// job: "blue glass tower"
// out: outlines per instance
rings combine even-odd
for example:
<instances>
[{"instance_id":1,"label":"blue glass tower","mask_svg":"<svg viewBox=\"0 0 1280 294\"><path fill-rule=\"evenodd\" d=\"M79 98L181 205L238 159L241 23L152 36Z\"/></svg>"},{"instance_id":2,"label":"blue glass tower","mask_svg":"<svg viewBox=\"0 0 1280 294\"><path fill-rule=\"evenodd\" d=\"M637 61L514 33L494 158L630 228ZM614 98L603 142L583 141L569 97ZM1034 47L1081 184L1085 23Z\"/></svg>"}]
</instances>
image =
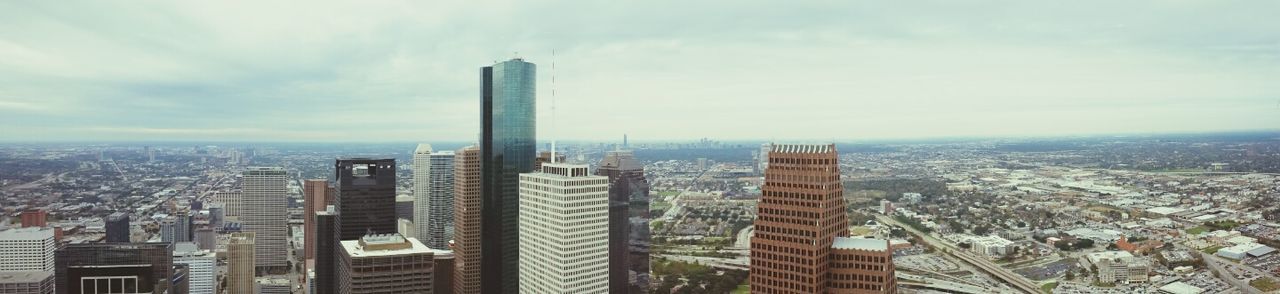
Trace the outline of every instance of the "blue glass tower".
<instances>
[{"instance_id":1,"label":"blue glass tower","mask_svg":"<svg viewBox=\"0 0 1280 294\"><path fill-rule=\"evenodd\" d=\"M482 293L518 293L518 260L519 174L531 172L535 164L536 150L536 65L518 58L481 68L481 130L480 147L481 169L481 259L480 280Z\"/></svg>"}]
</instances>

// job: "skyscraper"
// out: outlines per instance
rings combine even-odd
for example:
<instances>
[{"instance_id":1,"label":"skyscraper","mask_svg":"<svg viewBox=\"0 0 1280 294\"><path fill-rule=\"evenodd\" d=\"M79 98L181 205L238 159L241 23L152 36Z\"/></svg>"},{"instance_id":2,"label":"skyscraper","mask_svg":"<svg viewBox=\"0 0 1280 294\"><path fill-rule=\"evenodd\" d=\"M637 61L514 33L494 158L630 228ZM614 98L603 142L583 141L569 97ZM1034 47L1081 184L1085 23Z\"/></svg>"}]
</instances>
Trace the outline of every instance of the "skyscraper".
<instances>
[{"instance_id":1,"label":"skyscraper","mask_svg":"<svg viewBox=\"0 0 1280 294\"><path fill-rule=\"evenodd\" d=\"M645 177L643 165L635 159L632 151L611 151L606 153L595 174L609 178L609 251L610 255L609 265L610 293L648 293L649 269L649 232L648 228L649 218L649 185ZM635 284L630 283L632 272L636 275Z\"/></svg>"},{"instance_id":2,"label":"skyscraper","mask_svg":"<svg viewBox=\"0 0 1280 294\"><path fill-rule=\"evenodd\" d=\"M415 223L415 200L414 196L406 195L397 195L395 205L395 214L397 219L404 220ZM406 236L410 238L415 236ZM412 233L416 235L416 232Z\"/></svg>"},{"instance_id":3,"label":"skyscraper","mask_svg":"<svg viewBox=\"0 0 1280 294\"><path fill-rule=\"evenodd\" d=\"M228 294L252 294L255 290L255 241L255 234L251 232L231 233L227 248L227 267L226 290Z\"/></svg>"},{"instance_id":4,"label":"skyscraper","mask_svg":"<svg viewBox=\"0 0 1280 294\"><path fill-rule=\"evenodd\" d=\"M344 294L375 293L433 293L434 251L413 238L406 238L398 234L365 235L357 240L345 240L340 242L336 281L337 293Z\"/></svg>"},{"instance_id":5,"label":"skyscraper","mask_svg":"<svg viewBox=\"0 0 1280 294\"><path fill-rule=\"evenodd\" d=\"M53 271L55 267L55 251L57 247L54 229L33 227L29 228L19 228L0 231L0 262L0 271Z\"/></svg>"},{"instance_id":6,"label":"skyscraper","mask_svg":"<svg viewBox=\"0 0 1280 294\"><path fill-rule=\"evenodd\" d=\"M448 242L452 237L453 221L454 180L453 169L455 153L451 151L433 151L429 144L419 144L414 154L414 189L415 201L414 222L417 227L417 233L416 237L429 247L436 248L446 248Z\"/></svg>"},{"instance_id":7,"label":"skyscraper","mask_svg":"<svg viewBox=\"0 0 1280 294\"><path fill-rule=\"evenodd\" d=\"M455 254L454 293L480 293L481 230L482 214L481 216L480 169L479 147L473 146L468 146L457 151L455 157L454 213L455 231L452 248Z\"/></svg>"},{"instance_id":8,"label":"skyscraper","mask_svg":"<svg viewBox=\"0 0 1280 294\"><path fill-rule=\"evenodd\" d=\"M256 268L269 271L287 268L287 246L288 242L287 229L287 220L288 214L286 209L287 175L284 169L276 167L254 167L244 172L242 192L243 214L240 218L242 222L242 231L254 233L255 263Z\"/></svg>"},{"instance_id":9,"label":"skyscraper","mask_svg":"<svg viewBox=\"0 0 1280 294\"><path fill-rule=\"evenodd\" d=\"M105 222L105 242L114 243L126 243L130 242L130 218L129 214L122 212L117 212L109 215Z\"/></svg>"},{"instance_id":10,"label":"skyscraper","mask_svg":"<svg viewBox=\"0 0 1280 294\"><path fill-rule=\"evenodd\" d=\"M315 278L313 280L315 284L310 286L316 290L315 294L329 294L336 293L335 289L336 285L335 281L336 275L335 269L336 265L336 247L340 241L337 237L338 230L336 221L337 217L334 206L330 205L325 211L317 212L315 216L315 228L316 234L314 270Z\"/></svg>"},{"instance_id":11,"label":"skyscraper","mask_svg":"<svg viewBox=\"0 0 1280 294\"><path fill-rule=\"evenodd\" d=\"M223 204L224 212L224 217L240 217L243 204L242 199L243 197L242 192L215 192L213 196L215 202Z\"/></svg>"},{"instance_id":12,"label":"skyscraper","mask_svg":"<svg viewBox=\"0 0 1280 294\"><path fill-rule=\"evenodd\" d=\"M188 268L189 293L194 294L213 294L216 290L216 256L212 251L199 249L195 243L178 243L174 245L173 260L173 264L185 264Z\"/></svg>"},{"instance_id":13,"label":"skyscraper","mask_svg":"<svg viewBox=\"0 0 1280 294\"><path fill-rule=\"evenodd\" d=\"M768 154L769 162L765 174L765 182L757 209L757 217L754 223L755 232L750 242L750 269L749 284L753 293L827 293L834 237L847 235L848 220L842 195L843 191L839 175L838 158L835 146L831 145L774 145Z\"/></svg>"},{"instance_id":14,"label":"skyscraper","mask_svg":"<svg viewBox=\"0 0 1280 294\"><path fill-rule=\"evenodd\" d=\"M481 293L511 293L517 291L519 272L518 266L520 237L518 233L519 205L519 174L533 171L536 148L536 65L518 58L481 68L481 136L480 140L482 213L483 217L481 237L482 242Z\"/></svg>"},{"instance_id":15,"label":"skyscraper","mask_svg":"<svg viewBox=\"0 0 1280 294\"><path fill-rule=\"evenodd\" d=\"M520 276L519 293L610 293L609 269L610 265L609 235L610 208L608 177L589 175L587 165L556 163L545 163L541 172L521 174L519 187L521 207L520 214Z\"/></svg>"},{"instance_id":16,"label":"skyscraper","mask_svg":"<svg viewBox=\"0 0 1280 294\"><path fill-rule=\"evenodd\" d=\"M832 246L828 287L828 291L832 293L897 293L895 269L892 259L893 251L890 247L888 240L836 237Z\"/></svg>"},{"instance_id":17,"label":"skyscraper","mask_svg":"<svg viewBox=\"0 0 1280 294\"><path fill-rule=\"evenodd\" d=\"M304 181L303 185L304 201L304 258L308 260L313 259L314 255L316 235L315 216L316 212L324 211L331 201L331 195L329 195L329 181L321 179L311 179Z\"/></svg>"},{"instance_id":18,"label":"skyscraper","mask_svg":"<svg viewBox=\"0 0 1280 294\"><path fill-rule=\"evenodd\" d=\"M43 209L29 209L21 212L21 223L22 227L43 227L47 226L47 218L48 212Z\"/></svg>"},{"instance_id":19,"label":"skyscraper","mask_svg":"<svg viewBox=\"0 0 1280 294\"><path fill-rule=\"evenodd\" d=\"M63 294L82 293L165 293L170 289L174 273L172 244L166 243L98 243L94 244L71 244L57 250L55 279L57 293Z\"/></svg>"},{"instance_id":20,"label":"skyscraper","mask_svg":"<svg viewBox=\"0 0 1280 294\"><path fill-rule=\"evenodd\" d=\"M384 234L397 232L397 225L395 213L396 184L396 164L394 159L351 158L337 160L335 166L338 193L335 203L337 212L340 240L355 240L367 234Z\"/></svg>"}]
</instances>

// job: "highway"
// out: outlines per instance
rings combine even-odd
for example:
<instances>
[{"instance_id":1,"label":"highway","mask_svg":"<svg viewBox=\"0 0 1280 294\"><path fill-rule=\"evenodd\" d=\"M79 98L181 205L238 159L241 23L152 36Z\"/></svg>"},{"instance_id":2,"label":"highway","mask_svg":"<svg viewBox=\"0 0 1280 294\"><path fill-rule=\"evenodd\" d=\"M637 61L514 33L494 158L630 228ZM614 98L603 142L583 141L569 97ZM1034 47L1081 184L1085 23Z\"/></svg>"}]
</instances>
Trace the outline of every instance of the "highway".
<instances>
[{"instance_id":1,"label":"highway","mask_svg":"<svg viewBox=\"0 0 1280 294\"><path fill-rule=\"evenodd\" d=\"M988 260L984 257L979 257L972 254L947 242L938 239L928 234L918 231L887 216L877 214L876 217L879 222L886 224L892 224L903 228L912 233L921 237L928 245L938 248L947 253L974 266L987 273L994 276L1012 286L1016 289L1026 293L1042 293L1037 284L1023 277Z\"/></svg>"}]
</instances>

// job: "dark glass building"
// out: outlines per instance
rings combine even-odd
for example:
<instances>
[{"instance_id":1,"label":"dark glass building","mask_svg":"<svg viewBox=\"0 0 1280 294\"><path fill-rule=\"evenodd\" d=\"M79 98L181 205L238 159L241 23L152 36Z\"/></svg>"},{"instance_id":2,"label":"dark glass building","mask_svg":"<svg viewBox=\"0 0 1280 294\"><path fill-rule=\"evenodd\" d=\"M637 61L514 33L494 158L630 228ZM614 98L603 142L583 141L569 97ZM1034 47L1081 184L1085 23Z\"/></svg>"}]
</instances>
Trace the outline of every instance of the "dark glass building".
<instances>
[{"instance_id":1,"label":"dark glass building","mask_svg":"<svg viewBox=\"0 0 1280 294\"><path fill-rule=\"evenodd\" d=\"M105 238L105 242L112 243L126 243L130 242L130 219L129 214L121 212L117 212L108 216L105 225L106 234Z\"/></svg>"},{"instance_id":2,"label":"dark glass building","mask_svg":"<svg viewBox=\"0 0 1280 294\"><path fill-rule=\"evenodd\" d=\"M315 218L314 222L316 235L314 249L317 251L314 253L315 265L314 269L315 273L314 281L316 285L312 285L316 294L331 294L336 293L335 289L336 285L335 281L336 275L336 246L340 240L337 237L336 214L332 211L326 211L315 212Z\"/></svg>"},{"instance_id":3,"label":"dark glass building","mask_svg":"<svg viewBox=\"0 0 1280 294\"><path fill-rule=\"evenodd\" d=\"M480 141L482 213L481 252L481 293L514 293L518 291L519 238L518 233L519 201L519 174L533 171L536 154L536 65L518 58L481 68L481 136Z\"/></svg>"},{"instance_id":4,"label":"dark glass building","mask_svg":"<svg viewBox=\"0 0 1280 294\"><path fill-rule=\"evenodd\" d=\"M605 176L609 178L609 267L610 293L648 293L649 269L649 232L648 228L649 216L649 186L641 163L635 159L632 151L612 151L606 153L595 174ZM636 279L634 284L629 283L631 272L635 273Z\"/></svg>"},{"instance_id":5,"label":"dark glass building","mask_svg":"<svg viewBox=\"0 0 1280 294\"><path fill-rule=\"evenodd\" d=\"M172 261L172 246L168 243L98 243L96 244L71 244L57 250L55 264L56 291L61 294L76 293L164 293L170 290L174 269Z\"/></svg>"},{"instance_id":6,"label":"dark glass building","mask_svg":"<svg viewBox=\"0 0 1280 294\"><path fill-rule=\"evenodd\" d=\"M335 203L338 216L337 221L340 240L355 240L367 234L388 234L397 232L396 203L396 164L394 159L350 158L352 159L338 159L335 164L336 184L338 193Z\"/></svg>"}]
</instances>

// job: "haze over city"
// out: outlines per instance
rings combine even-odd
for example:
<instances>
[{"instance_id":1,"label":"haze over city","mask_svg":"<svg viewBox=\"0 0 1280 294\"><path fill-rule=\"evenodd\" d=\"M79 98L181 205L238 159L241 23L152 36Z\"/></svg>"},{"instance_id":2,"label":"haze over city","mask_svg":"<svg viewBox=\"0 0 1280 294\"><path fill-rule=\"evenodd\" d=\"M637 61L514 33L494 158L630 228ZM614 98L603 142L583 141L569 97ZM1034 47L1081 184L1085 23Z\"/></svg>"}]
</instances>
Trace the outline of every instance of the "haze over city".
<instances>
[{"instance_id":1,"label":"haze over city","mask_svg":"<svg viewBox=\"0 0 1280 294\"><path fill-rule=\"evenodd\" d=\"M1280 5L1269 1L1120 3L1095 1L1065 3L941 2L926 4L892 2L822 1L783 4L767 1L696 2L670 1L619 2L497 1L434 3L413 1L292 3L286 2L77 2L0 2L0 128L2 141L470 141L475 139L479 68L517 56L538 64L538 120L549 122L553 74L558 102L555 136L564 139L615 140L624 132L636 140L696 139L849 140L949 137L1085 135L1274 130L1280 125L1280 34L1273 14ZM547 139L552 123L538 123L539 139Z\"/></svg>"}]
</instances>

